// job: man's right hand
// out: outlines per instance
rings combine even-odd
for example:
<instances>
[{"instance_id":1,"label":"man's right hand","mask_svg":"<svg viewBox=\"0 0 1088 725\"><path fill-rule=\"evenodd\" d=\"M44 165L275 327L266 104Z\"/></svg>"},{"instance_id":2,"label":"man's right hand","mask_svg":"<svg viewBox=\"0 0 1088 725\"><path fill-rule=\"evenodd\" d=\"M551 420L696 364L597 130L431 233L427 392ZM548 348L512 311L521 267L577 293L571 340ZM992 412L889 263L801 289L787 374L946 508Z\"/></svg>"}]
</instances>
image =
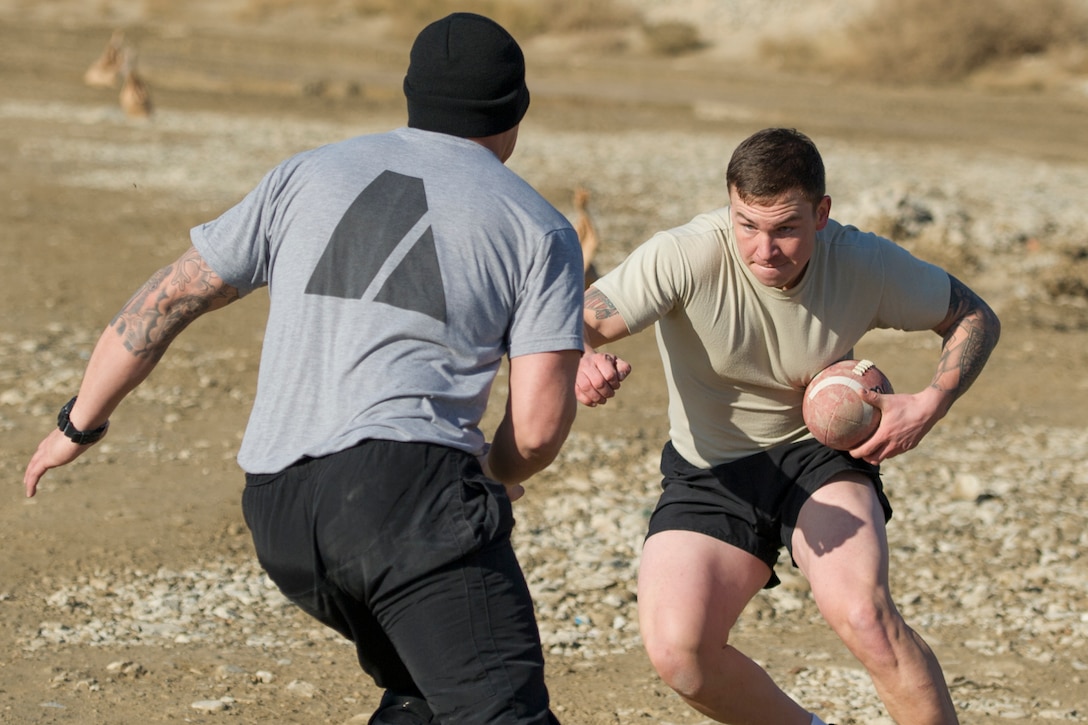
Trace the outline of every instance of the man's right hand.
<instances>
[{"instance_id":1,"label":"man's right hand","mask_svg":"<svg viewBox=\"0 0 1088 725\"><path fill-rule=\"evenodd\" d=\"M624 360L609 353L587 352L581 357L575 387L576 399L584 405L591 407L605 404L609 398L613 397L623 381L631 372L632 366Z\"/></svg>"},{"instance_id":2,"label":"man's right hand","mask_svg":"<svg viewBox=\"0 0 1088 725\"><path fill-rule=\"evenodd\" d=\"M26 498L32 497L36 494L40 480L48 470L68 464L74 460L92 446L88 445L78 445L70 440L59 430L54 429L42 440L27 466L23 478Z\"/></svg>"}]
</instances>

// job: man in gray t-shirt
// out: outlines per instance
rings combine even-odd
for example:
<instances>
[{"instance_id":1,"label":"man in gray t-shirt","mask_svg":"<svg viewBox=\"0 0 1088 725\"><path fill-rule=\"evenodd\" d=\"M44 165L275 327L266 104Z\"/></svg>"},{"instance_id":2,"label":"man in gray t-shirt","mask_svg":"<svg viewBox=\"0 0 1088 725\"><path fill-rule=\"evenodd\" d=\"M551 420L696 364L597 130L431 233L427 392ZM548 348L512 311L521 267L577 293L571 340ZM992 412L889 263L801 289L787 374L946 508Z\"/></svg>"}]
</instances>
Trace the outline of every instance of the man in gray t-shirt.
<instances>
[{"instance_id":1,"label":"man in gray t-shirt","mask_svg":"<svg viewBox=\"0 0 1088 725\"><path fill-rule=\"evenodd\" d=\"M105 433L110 412L147 376L180 331L196 318L266 286L271 299L257 392L238 459L247 476L242 506L261 563L283 592L302 609L355 642L361 665L387 693L370 723L555 723L543 677L543 656L529 592L511 545L512 501L523 493L522 482L552 462L570 429L575 413L574 383L582 347L582 267L577 235L562 215L506 166L529 102L522 51L506 30L479 14L455 13L426 27L415 40L405 83L409 127L326 145L294 156L272 169L242 201L216 219L191 230L192 248L145 283L102 335L77 396L62 410L60 426L41 443L24 476L31 497L46 470L72 461ZM502 359L510 360L507 408L489 445L479 426Z\"/></svg>"}]
</instances>

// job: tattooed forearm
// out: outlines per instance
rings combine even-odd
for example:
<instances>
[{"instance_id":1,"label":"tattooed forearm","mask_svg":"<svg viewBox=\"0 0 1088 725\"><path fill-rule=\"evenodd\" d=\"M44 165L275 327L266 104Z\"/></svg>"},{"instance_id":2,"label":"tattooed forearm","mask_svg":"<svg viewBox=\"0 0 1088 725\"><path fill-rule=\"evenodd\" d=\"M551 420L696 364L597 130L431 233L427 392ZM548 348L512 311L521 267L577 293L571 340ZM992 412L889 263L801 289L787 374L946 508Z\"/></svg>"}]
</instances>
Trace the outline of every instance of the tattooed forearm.
<instances>
[{"instance_id":1,"label":"tattooed forearm","mask_svg":"<svg viewBox=\"0 0 1088 725\"><path fill-rule=\"evenodd\" d=\"M220 308L239 298L238 291L222 281L193 248L176 262L156 272L126 304L109 325L122 337L125 347L137 357L145 357L155 361L159 360L176 336L195 319L209 310Z\"/></svg>"},{"instance_id":2,"label":"tattooed forearm","mask_svg":"<svg viewBox=\"0 0 1088 725\"><path fill-rule=\"evenodd\" d=\"M595 319L600 320L606 319L614 316L618 314L617 309L609 299L595 287L591 287L585 292L584 303L584 308L593 312Z\"/></svg>"},{"instance_id":3,"label":"tattooed forearm","mask_svg":"<svg viewBox=\"0 0 1088 725\"><path fill-rule=\"evenodd\" d=\"M980 319L965 318L945 339L937 372L932 386L943 390L943 384L955 382L954 391L958 395L968 388L978 376L986 362L997 338L989 335Z\"/></svg>"},{"instance_id":4,"label":"tattooed forearm","mask_svg":"<svg viewBox=\"0 0 1088 725\"><path fill-rule=\"evenodd\" d=\"M998 341L1000 333L1000 324L996 316L984 301L957 279L951 277L952 286L948 317L937 330L944 338L940 360L931 387L951 394L956 399L971 386L981 372Z\"/></svg>"}]
</instances>

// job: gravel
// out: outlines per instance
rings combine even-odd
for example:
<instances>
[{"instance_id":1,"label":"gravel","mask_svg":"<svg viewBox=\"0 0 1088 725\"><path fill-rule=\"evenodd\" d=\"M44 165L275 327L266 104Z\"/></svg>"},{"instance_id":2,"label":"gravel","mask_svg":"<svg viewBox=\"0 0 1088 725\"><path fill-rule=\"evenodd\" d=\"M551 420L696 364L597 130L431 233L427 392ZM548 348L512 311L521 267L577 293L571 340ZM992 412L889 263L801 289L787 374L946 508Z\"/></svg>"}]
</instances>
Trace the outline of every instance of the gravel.
<instances>
[{"instance_id":1,"label":"gravel","mask_svg":"<svg viewBox=\"0 0 1088 725\"><path fill-rule=\"evenodd\" d=\"M1058 666L1078 683L1088 676L1088 521L1088 474L1081 463L1088 455L1088 431L1026 427L992 434L934 432L926 442L926 455L907 455L885 464L885 478L896 504L896 519L890 530L892 566L901 609L909 621L937 642L969 629L973 634L964 644L984 659L1014 653L1034 662ZM544 646L552 657L584 662L639 648L635 592L639 548L657 485L656 455L641 444L575 435L553 470L535 485L548 489L547 501L520 507L515 543L535 598ZM34 631L19 634L20 646L31 649L62 644L179 646L200 641L286 653L323 641L340 641L332 632L313 625L283 598L252 559L219 559L179 571L101 570L58 585L43 601L43 619ZM792 679L792 692L806 702L832 699L858 722L880 723L882 710L863 671L823 664L808 653L806 668ZM802 580L784 558L778 566L784 585L757 596L741 620L737 636L781 621L819 622L819 616ZM978 713L1010 718L1010 712L1038 712L1040 704L994 689L995 673L982 669L977 678L953 680L954 694ZM1048 720L1085 721L1078 704L1066 702L1045 708ZM975 421L980 429L993 429L993 421Z\"/></svg>"},{"instance_id":2,"label":"gravel","mask_svg":"<svg viewBox=\"0 0 1088 725\"><path fill-rule=\"evenodd\" d=\"M1057 664L1078 683L1088 676L1088 547L1088 433L1082 428L1038 427L980 418L965 432L938 427L925 442L925 452L888 461L885 475L897 511L890 542L895 587L905 616L934 639L955 638L963 628L976 633L964 644L986 658L1014 652L1039 663ZM640 648L634 591L641 542L656 495L659 438L654 432L625 439L576 432L553 467L533 484L546 493L519 503L515 543L536 600L544 646L553 657L582 662ZM1043 294L1030 281L1008 286L997 273L1044 229L1048 239L1078 238L1088 223L1082 195L1088 183L1086 170L1005 157L918 152L899 162L873 146L832 141L824 146L837 213L862 225L890 218L924 227L954 246L984 246L1007 303ZM98 569L67 581L54 581L42 599L41 622L14 633L19 647L30 649L74 644L176 646L201 640L283 652L336 636L312 624L287 603L251 558L214 558L181 570ZM211 214L240 197L271 164L294 150L389 124L247 119L212 112L175 114L162 110L153 125L133 126L125 143L74 136L21 142L14 153L57 168L77 158L86 170L64 180L70 185L114 190L135 184L181 203L202 205ZM601 135L537 128L524 136L511 166L543 188L568 188L571 179L592 179L595 215L609 242L598 261L605 270L657 227L678 223L722 201L722 164L739 138L725 134L623 132ZM85 361L72 351L89 349L98 331L58 324L37 338L0 333L0 429L11 429L15 416L45 416L55 400L78 382ZM792 680L795 696L835 701L858 722L887 723L864 672L811 660ZM1059 721L1086 721L1083 702L1041 703L998 686L997 672L951 682L956 699L993 718L1018 719L1024 712ZM737 631L755 631L771 622L820 620L802 580L782 561L783 586L757 596ZM87 124L123 124L123 119L98 107L58 101L48 105L0 100L0 118L84 119ZM152 397L164 408L200 409L201 390L160 389L151 381L136 394ZM183 346L175 365L199 368L222 360ZM224 700L200 700L192 708L209 713L230 707ZM229 458L231 441L206 455ZM919 565L923 555L938 554L939 566ZM95 452L106 457L120 452L106 443ZM291 683L292 691L306 698L307 683ZM121 673L138 665L120 661L115 668Z\"/></svg>"}]
</instances>

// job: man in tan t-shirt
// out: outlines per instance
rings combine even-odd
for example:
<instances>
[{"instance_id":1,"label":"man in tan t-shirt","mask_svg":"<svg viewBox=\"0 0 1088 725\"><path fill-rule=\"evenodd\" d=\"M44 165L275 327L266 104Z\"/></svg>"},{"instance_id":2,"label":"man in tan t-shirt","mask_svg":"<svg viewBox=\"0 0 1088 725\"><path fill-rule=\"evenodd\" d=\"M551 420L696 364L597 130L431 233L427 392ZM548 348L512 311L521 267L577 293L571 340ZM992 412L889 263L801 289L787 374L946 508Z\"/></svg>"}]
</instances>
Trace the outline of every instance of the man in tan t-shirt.
<instances>
[{"instance_id":1,"label":"man in tan t-shirt","mask_svg":"<svg viewBox=\"0 0 1088 725\"><path fill-rule=\"evenodd\" d=\"M632 368L624 361L593 349L655 325L669 393L670 440L662 453L663 493L652 516L641 562L638 597L641 631L648 654L661 677L697 710L724 723L816 725L824 722L785 694L759 665L728 644L730 631L748 601L762 588L778 584L773 568L783 545L809 583L823 617L870 674L891 716L898 722L921 725L959 722L940 667L929 647L900 617L888 589L888 549L885 526L892 513L879 476L879 462L914 448L978 376L999 337L1000 322L982 299L947 272L916 258L888 240L830 220L821 156L811 140L793 129L765 129L739 144L726 170L730 206L701 215L681 227L655 235L585 293L585 348L575 391L582 404L605 404ZM916 394L862 394L882 412L880 427L870 439L845 453L828 448L814 440L801 420L804 386L826 365L852 355L855 344L873 328L935 331L944 341L931 385Z\"/></svg>"}]
</instances>

